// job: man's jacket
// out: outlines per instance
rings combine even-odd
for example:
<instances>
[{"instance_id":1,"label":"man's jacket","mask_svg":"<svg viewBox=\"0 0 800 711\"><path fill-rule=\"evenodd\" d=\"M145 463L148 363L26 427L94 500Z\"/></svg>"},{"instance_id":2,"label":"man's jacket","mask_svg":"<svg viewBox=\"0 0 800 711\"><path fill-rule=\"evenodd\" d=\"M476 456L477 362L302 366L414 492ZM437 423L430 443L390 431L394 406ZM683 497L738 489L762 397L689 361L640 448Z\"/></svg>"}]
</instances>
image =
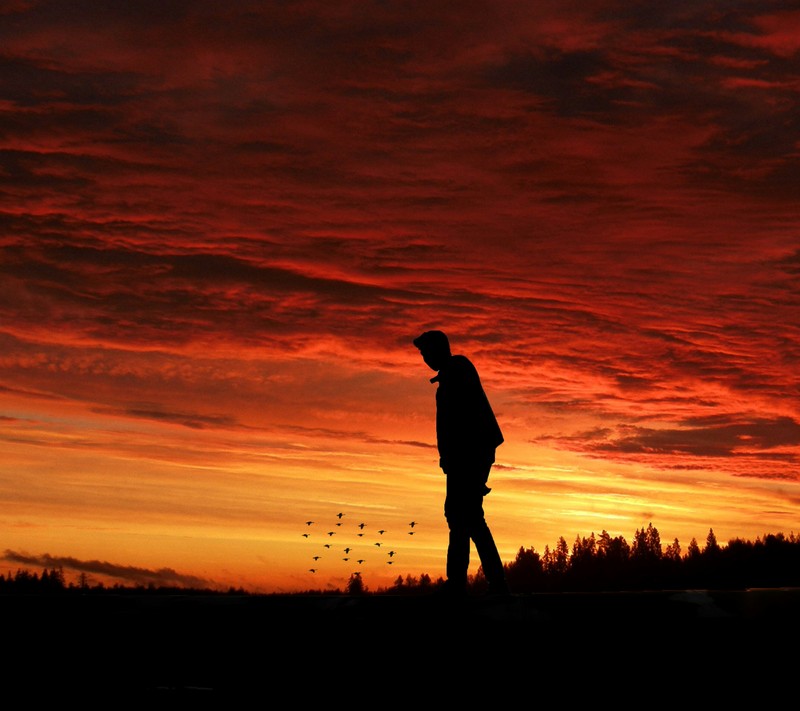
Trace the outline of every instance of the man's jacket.
<instances>
[{"instance_id":1,"label":"man's jacket","mask_svg":"<svg viewBox=\"0 0 800 711\"><path fill-rule=\"evenodd\" d=\"M441 468L446 471L457 468L489 465L495 461L495 450L504 440L502 433L474 366L465 356L452 355L433 382L438 382L436 397L436 424L437 440Z\"/></svg>"}]
</instances>

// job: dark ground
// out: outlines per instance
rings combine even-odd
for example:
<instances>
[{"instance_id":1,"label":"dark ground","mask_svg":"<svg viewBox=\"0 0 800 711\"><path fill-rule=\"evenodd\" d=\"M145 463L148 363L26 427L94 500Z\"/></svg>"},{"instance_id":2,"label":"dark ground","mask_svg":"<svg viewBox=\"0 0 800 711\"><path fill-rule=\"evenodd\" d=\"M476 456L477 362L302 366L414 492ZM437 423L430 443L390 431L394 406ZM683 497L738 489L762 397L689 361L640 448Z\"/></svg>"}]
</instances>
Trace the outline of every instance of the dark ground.
<instances>
[{"instance_id":1,"label":"dark ground","mask_svg":"<svg viewBox=\"0 0 800 711\"><path fill-rule=\"evenodd\" d=\"M362 707L382 689L381 702L429 707L464 702L471 709L486 703L518 703L520 694L529 700L524 706L541 706L542 694L557 694L561 701L599 703L628 700L650 706L653 701L735 703L757 692L760 707L782 689L796 695L798 633L800 629L800 589L515 595L501 599L473 597L457 603L432 597L367 596L243 596L127 594L26 596L1 596L0 606L6 625L7 689L17 687L37 693L55 692L65 699L110 692L132 698L245 696L275 703L289 693L306 704L315 701L336 707Z\"/></svg>"}]
</instances>

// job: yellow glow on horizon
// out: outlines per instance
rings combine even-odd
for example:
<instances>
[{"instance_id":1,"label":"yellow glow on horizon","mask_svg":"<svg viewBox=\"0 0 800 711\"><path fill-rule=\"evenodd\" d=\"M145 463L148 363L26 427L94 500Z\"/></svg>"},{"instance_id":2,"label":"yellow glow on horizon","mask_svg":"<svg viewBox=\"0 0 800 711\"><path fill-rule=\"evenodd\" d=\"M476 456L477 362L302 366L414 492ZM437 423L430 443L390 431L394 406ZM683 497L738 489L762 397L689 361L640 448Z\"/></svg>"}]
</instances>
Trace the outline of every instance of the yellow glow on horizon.
<instances>
[{"instance_id":1,"label":"yellow glow on horizon","mask_svg":"<svg viewBox=\"0 0 800 711\"><path fill-rule=\"evenodd\" d=\"M36 555L44 553L151 569L169 568L227 586L256 588L262 592L343 587L356 569L369 589L391 585L398 576L443 575L447 533L442 511L444 481L431 449L410 450L402 445L381 444L378 449L327 448L323 439L264 440L235 432L190 431L134 422L136 440L130 441L131 423L105 421L87 440L79 420L60 419L56 424L19 425L6 431L7 460L18 465L18 474L3 485L5 549ZM498 465L492 472L485 510L505 562L511 561L520 547L552 548L563 535L570 546L576 537L606 531L630 541L635 531L653 522L666 544L677 537L685 550L692 537L702 541L711 527L722 542L733 536L757 537L770 531L747 513L754 505L776 511L794 483L741 482L744 488L721 487L726 478L712 471L664 472L516 443L498 452ZM313 563L325 538L304 539L305 520L326 522L332 529L336 512L345 511L347 521L362 519L401 534L392 540L399 553L390 565L376 550L362 546L363 568L331 556L325 565ZM352 528L345 535L334 536L338 546L362 544ZM404 527L412 520L419 522L412 537ZM471 573L477 570L477 557L473 551ZM5 563L6 571L20 566Z\"/></svg>"}]
</instances>

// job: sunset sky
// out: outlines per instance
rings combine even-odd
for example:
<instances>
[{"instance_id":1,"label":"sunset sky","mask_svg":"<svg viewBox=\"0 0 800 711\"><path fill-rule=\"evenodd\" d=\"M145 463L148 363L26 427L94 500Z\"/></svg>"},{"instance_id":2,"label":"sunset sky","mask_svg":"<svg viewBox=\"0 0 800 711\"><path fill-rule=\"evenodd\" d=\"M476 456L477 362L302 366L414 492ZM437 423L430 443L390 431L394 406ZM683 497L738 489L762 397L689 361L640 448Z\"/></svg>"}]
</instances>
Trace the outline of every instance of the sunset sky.
<instances>
[{"instance_id":1,"label":"sunset sky","mask_svg":"<svg viewBox=\"0 0 800 711\"><path fill-rule=\"evenodd\" d=\"M665 543L703 543L712 528L718 541L800 531L800 109L800 12L774 0L641 2L602 0L391 2L155 0L125 2L5 0L0 15L0 572L61 566L69 580L235 587L262 592L341 588L355 571L372 590L407 575L443 576L447 531L442 512L444 482L435 450L433 376L410 341L426 329L439 328L475 363L505 435L484 506L503 558L603 531L632 541L636 530L653 523Z\"/></svg>"}]
</instances>

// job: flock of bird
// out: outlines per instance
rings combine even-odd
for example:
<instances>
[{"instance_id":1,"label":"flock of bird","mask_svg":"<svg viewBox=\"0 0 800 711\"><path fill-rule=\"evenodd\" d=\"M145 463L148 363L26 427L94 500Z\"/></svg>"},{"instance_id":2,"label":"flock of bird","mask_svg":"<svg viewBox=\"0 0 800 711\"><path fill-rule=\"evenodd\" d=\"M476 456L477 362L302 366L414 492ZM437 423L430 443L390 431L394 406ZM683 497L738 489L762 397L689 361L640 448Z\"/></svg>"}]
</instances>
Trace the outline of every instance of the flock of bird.
<instances>
[{"instance_id":1,"label":"flock of bird","mask_svg":"<svg viewBox=\"0 0 800 711\"><path fill-rule=\"evenodd\" d=\"M386 565L392 565L397 552L385 536L389 531L382 528L374 530L378 540L369 540L375 537L369 525L363 522L356 524L355 538L360 539L367 538L367 541L352 541L352 527L348 528L344 519L346 515L343 511L335 515L336 520L329 526L322 525L312 520L305 521L306 530L301 536L316 543L318 539L322 539L321 549L317 549L311 557L315 567L308 568L310 573L316 573L319 569L319 562L336 557L347 563L351 561L360 567L367 562L367 550L387 548L383 559ZM416 521L410 521L408 525L407 535L415 535ZM360 575L360 570L355 570L354 575ZM333 538L339 534L339 539Z\"/></svg>"}]
</instances>

